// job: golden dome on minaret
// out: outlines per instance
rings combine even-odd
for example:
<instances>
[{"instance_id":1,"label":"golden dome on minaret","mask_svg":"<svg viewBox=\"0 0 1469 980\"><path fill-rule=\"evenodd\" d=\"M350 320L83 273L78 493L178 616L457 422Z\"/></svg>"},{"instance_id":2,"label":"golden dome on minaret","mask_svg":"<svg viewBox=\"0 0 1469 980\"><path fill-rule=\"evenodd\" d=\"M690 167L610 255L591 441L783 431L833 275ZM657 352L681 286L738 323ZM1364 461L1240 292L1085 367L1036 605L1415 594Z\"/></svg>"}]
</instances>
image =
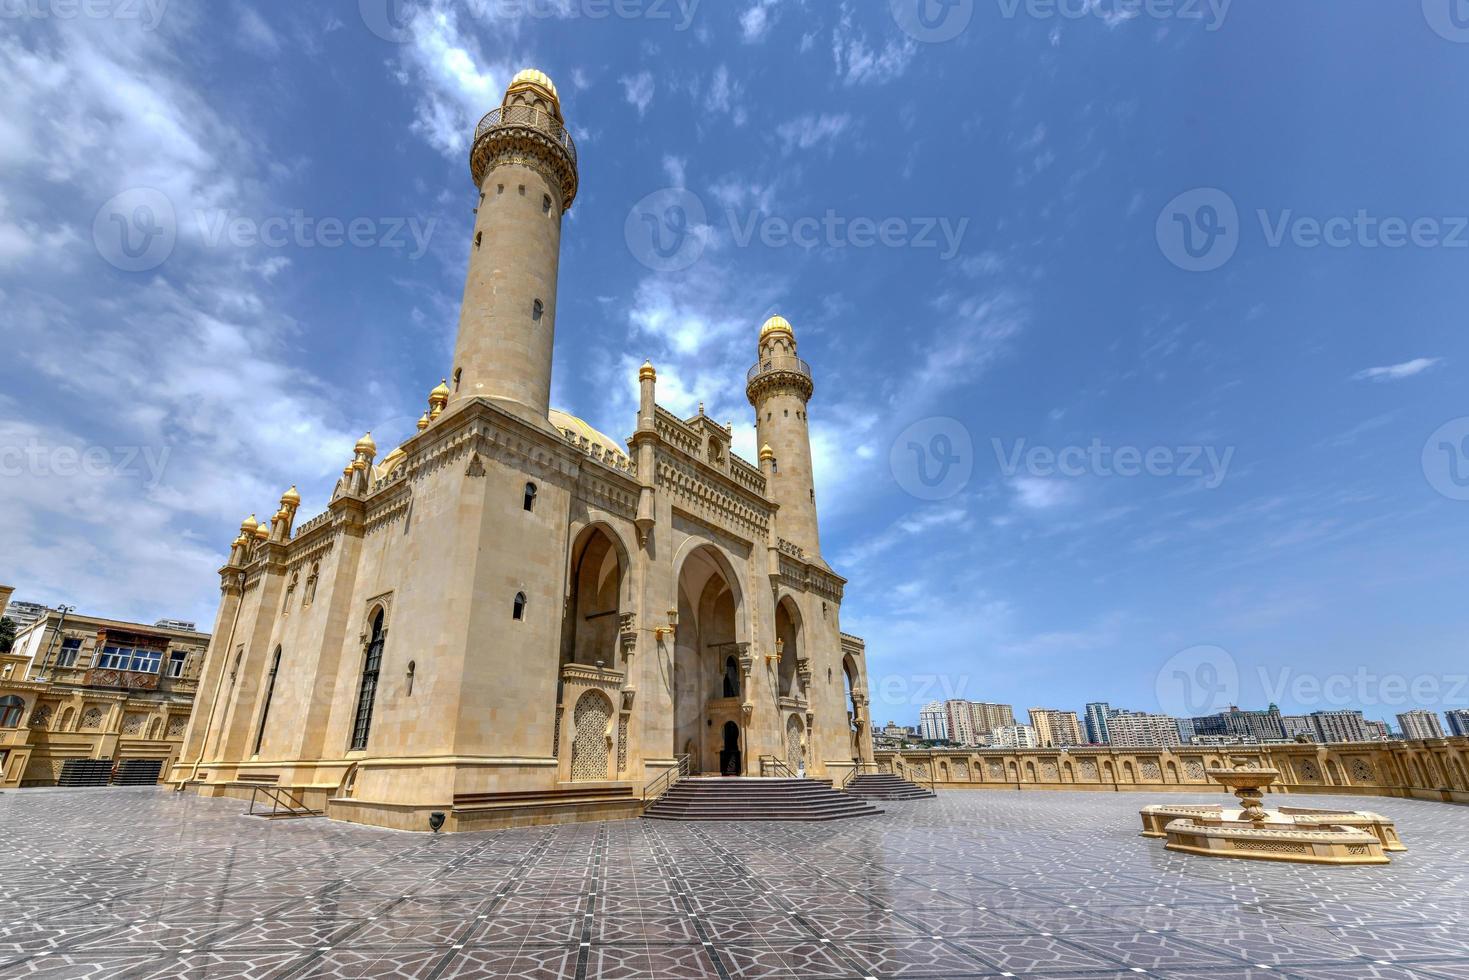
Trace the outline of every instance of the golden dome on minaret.
<instances>
[{"instance_id":1,"label":"golden dome on minaret","mask_svg":"<svg viewBox=\"0 0 1469 980\"><path fill-rule=\"evenodd\" d=\"M283 507L287 506L292 507L298 506L301 502L301 498L297 489L294 485L281 497L281 503Z\"/></svg>"},{"instance_id":2,"label":"golden dome on minaret","mask_svg":"<svg viewBox=\"0 0 1469 980\"><path fill-rule=\"evenodd\" d=\"M364 452L375 455L377 447L375 442L372 438L370 430L362 438L358 440L354 448L356 452Z\"/></svg>"},{"instance_id":3,"label":"golden dome on minaret","mask_svg":"<svg viewBox=\"0 0 1469 980\"><path fill-rule=\"evenodd\" d=\"M255 530L255 534L256 538L262 541L269 539L271 532L270 526L262 523L257 526Z\"/></svg>"},{"instance_id":4,"label":"golden dome on minaret","mask_svg":"<svg viewBox=\"0 0 1469 980\"><path fill-rule=\"evenodd\" d=\"M526 68L517 73L512 79L507 89L507 93L520 87L533 86L541 89L555 101L559 103L559 94L552 80L541 70L534 68Z\"/></svg>"},{"instance_id":5,"label":"golden dome on minaret","mask_svg":"<svg viewBox=\"0 0 1469 980\"><path fill-rule=\"evenodd\" d=\"M794 333L790 323L782 316L776 314L767 319L761 328L760 335L761 340L773 333L782 332L790 336L794 341Z\"/></svg>"},{"instance_id":6,"label":"golden dome on minaret","mask_svg":"<svg viewBox=\"0 0 1469 980\"><path fill-rule=\"evenodd\" d=\"M242 533L248 535L254 533L257 526L258 522L254 514L250 514L242 523L240 529Z\"/></svg>"},{"instance_id":7,"label":"golden dome on minaret","mask_svg":"<svg viewBox=\"0 0 1469 980\"><path fill-rule=\"evenodd\" d=\"M431 403L436 399L442 399L446 401L451 393L445 379L441 379L440 383L430 391L429 398Z\"/></svg>"},{"instance_id":8,"label":"golden dome on minaret","mask_svg":"<svg viewBox=\"0 0 1469 980\"><path fill-rule=\"evenodd\" d=\"M762 461L769 459L774 459L775 455L771 447L767 443L760 448L759 455L759 459Z\"/></svg>"},{"instance_id":9,"label":"golden dome on minaret","mask_svg":"<svg viewBox=\"0 0 1469 980\"><path fill-rule=\"evenodd\" d=\"M639 371L639 381L656 380L656 371L650 360L645 360Z\"/></svg>"}]
</instances>

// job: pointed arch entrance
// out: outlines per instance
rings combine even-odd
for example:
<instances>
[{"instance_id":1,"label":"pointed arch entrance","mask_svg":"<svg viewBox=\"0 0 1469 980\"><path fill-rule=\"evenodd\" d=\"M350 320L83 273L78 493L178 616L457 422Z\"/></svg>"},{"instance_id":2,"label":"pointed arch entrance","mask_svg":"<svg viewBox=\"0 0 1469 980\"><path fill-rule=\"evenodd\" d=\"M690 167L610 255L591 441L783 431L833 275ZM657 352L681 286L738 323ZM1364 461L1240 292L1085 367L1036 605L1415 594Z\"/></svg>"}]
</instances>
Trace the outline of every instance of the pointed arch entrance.
<instances>
[{"instance_id":1,"label":"pointed arch entrance","mask_svg":"<svg viewBox=\"0 0 1469 980\"><path fill-rule=\"evenodd\" d=\"M572 548L562 633L561 663L618 668L620 617L631 605L626 593L628 560L622 543L602 525L592 524L581 531Z\"/></svg>"},{"instance_id":2,"label":"pointed arch entrance","mask_svg":"<svg viewBox=\"0 0 1469 980\"><path fill-rule=\"evenodd\" d=\"M680 561L677 579L678 618L673 650L671 688L674 710L674 752L689 754L691 771L707 773L743 774L747 765L743 748L743 706L748 683L743 600L738 578L725 554L710 544L692 546Z\"/></svg>"}]
</instances>

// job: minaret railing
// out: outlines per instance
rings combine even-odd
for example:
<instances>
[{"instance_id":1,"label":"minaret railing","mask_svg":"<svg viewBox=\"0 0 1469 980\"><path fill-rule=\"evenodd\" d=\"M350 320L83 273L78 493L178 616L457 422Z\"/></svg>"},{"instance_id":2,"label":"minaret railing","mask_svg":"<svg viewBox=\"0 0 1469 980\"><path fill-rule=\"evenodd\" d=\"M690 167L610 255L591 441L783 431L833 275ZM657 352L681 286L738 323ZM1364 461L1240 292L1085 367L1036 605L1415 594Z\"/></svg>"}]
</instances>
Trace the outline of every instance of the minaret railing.
<instances>
[{"instance_id":1,"label":"minaret railing","mask_svg":"<svg viewBox=\"0 0 1469 980\"><path fill-rule=\"evenodd\" d=\"M498 106L487 113L480 121L475 130L474 143L491 130L504 127L519 126L534 129L548 136L568 153L574 165L577 160L577 151L573 138L562 122L553 115L536 107L520 104Z\"/></svg>"}]
</instances>

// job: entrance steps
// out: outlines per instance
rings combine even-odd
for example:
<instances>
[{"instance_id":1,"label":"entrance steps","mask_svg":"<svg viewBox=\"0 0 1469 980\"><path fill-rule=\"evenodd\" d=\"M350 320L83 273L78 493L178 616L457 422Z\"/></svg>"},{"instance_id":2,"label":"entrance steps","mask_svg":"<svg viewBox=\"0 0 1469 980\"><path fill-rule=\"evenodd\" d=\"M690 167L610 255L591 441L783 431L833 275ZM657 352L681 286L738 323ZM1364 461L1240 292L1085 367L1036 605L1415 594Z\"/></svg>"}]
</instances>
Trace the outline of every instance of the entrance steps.
<instances>
[{"instance_id":1,"label":"entrance steps","mask_svg":"<svg viewBox=\"0 0 1469 980\"><path fill-rule=\"evenodd\" d=\"M698 821L824 821L872 815L883 812L870 804L833 789L829 780L790 778L730 777L692 777L681 780L645 810L643 816L649 819Z\"/></svg>"},{"instance_id":2,"label":"entrance steps","mask_svg":"<svg viewBox=\"0 0 1469 980\"><path fill-rule=\"evenodd\" d=\"M936 794L928 789L889 773L860 773L852 778L845 788L846 793L859 799L887 801L925 799L934 798Z\"/></svg>"}]
</instances>

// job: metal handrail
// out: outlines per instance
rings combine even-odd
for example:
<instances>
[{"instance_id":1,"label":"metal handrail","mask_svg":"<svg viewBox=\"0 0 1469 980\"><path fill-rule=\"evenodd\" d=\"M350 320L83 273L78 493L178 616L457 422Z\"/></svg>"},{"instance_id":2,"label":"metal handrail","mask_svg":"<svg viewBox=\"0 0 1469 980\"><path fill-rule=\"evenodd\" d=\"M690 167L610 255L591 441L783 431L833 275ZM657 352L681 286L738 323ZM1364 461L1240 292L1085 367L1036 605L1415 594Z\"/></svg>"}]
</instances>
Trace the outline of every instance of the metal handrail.
<instances>
[{"instance_id":1,"label":"metal handrail","mask_svg":"<svg viewBox=\"0 0 1469 980\"><path fill-rule=\"evenodd\" d=\"M688 777L690 770L690 757L688 753L675 757L675 765L666 769L654 780L644 788L643 799L645 803L654 802L669 791L679 780Z\"/></svg>"},{"instance_id":2,"label":"metal handrail","mask_svg":"<svg viewBox=\"0 0 1469 980\"><path fill-rule=\"evenodd\" d=\"M264 792L272 804L269 816L276 817L282 810L293 816L311 816L317 814L304 801L285 788L272 786L257 786L253 788L247 815L259 815L263 816L267 814L256 814L255 810L258 795Z\"/></svg>"},{"instance_id":3,"label":"metal handrail","mask_svg":"<svg viewBox=\"0 0 1469 980\"><path fill-rule=\"evenodd\" d=\"M567 152L573 164L577 162L577 151L573 138L562 122L553 115L531 106L516 104L497 107L489 112L479 121L474 134L474 142L478 142L483 135L494 129L506 126L523 126L534 129L547 135Z\"/></svg>"},{"instance_id":4,"label":"metal handrail","mask_svg":"<svg viewBox=\"0 0 1469 980\"><path fill-rule=\"evenodd\" d=\"M785 778L801 778L791 771L784 761L772 755L762 755L760 759L761 773L765 777L767 769L779 776L782 772Z\"/></svg>"},{"instance_id":5,"label":"metal handrail","mask_svg":"<svg viewBox=\"0 0 1469 980\"><path fill-rule=\"evenodd\" d=\"M845 791L857 775L866 770L871 770L875 772L881 772L879 766L875 763L855 763L852 768L843 778L840 785L835 788Z\"/></svg>"},{"instance_id":6,"label":"metal handrail","mask_svg":"<svg viewBox=\"0 0 1469 980\"><path fill-rule=\"evenodd\" d=\"M788 355L775 355L759 362L747 371L747 383L755 379L758 375L778 371L790 371L811 378L811 370L809 364L799 357Z\"/></svg>"}]
</instances>

